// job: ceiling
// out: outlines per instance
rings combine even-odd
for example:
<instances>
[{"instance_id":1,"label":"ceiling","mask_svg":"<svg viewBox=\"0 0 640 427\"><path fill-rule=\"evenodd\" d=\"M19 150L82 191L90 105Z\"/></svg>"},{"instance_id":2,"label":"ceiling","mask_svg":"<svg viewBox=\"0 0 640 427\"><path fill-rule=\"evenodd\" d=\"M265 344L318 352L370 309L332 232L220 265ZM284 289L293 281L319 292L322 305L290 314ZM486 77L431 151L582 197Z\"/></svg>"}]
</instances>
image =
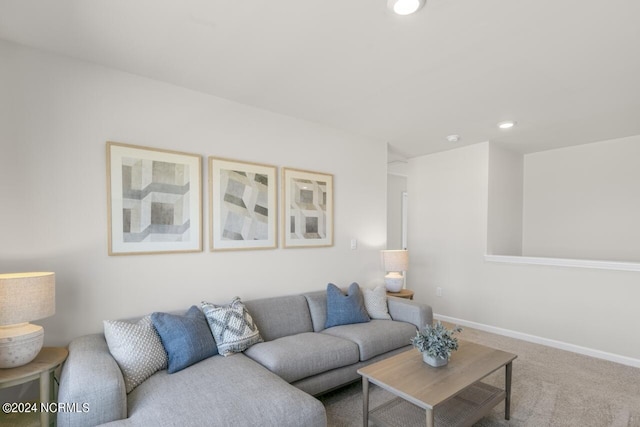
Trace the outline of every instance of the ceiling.
<instances>
[{"instance_id":1,"label":"ceiling","mask_svg":"<svg viewBox=\"0 0 640 427\"><path fill-rule=\"evenodd\" d=\"M386 9L386 0L0 0L0 38L99 64L388 142L392 158L408 158L490 140L524 153L640 134L640 0L430 0L415 16L395 16ZM509 131L498 130L495 123L509 119L519 122ZM446 135L460 134L460 142L447 142Z\"/></svg>"}]
</instances>

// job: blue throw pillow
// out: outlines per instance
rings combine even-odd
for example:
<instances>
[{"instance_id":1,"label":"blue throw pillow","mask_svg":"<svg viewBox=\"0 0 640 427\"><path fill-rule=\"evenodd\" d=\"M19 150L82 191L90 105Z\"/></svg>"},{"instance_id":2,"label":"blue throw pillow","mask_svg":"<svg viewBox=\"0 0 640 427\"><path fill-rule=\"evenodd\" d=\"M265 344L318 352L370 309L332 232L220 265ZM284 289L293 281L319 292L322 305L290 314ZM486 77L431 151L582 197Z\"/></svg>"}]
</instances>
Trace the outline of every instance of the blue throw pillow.
<instances>
[{"instance_id":1,"label":"blue throw pillow","mask_svg":"<svg viewBox=\"0 0 640 427\"><path fill-rule=\"evenodd\" d=\"M174 373L200 361L218 354L217 347L208 325L205 315L195 304L189 309L185 315L178 315L156 312L151 315L151 319L161 339L163 345L168 355L168 373Z\"/></svg>"},{"instance_id":2,"label":"blue throw pillow","mask_svg":"<svg viewBox=\"0 0 640 427\"><path fill-rule=\"evenodd\" d=\"M359 323L369 322L370 320L365 308L363 296L357 283L353 283L349 286L347 295L344 295L342 291L335 285L330 282L327 286L327 316L325 328L341 325Z\"/></svg>"}]
</instances>

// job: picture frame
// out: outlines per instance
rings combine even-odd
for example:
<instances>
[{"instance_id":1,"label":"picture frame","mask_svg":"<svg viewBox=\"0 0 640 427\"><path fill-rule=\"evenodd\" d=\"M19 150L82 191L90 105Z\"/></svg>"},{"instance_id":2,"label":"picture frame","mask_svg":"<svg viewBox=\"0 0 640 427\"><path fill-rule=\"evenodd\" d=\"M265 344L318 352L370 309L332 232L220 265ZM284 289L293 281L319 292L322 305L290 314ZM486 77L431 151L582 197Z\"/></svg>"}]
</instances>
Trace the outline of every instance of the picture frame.
<instances>
[{"instance_id":1,"label":"picture frame","mask_svg":"<svg viewBox=\"0 0 640 427\"><path fill-rule=\"evenodd\" d=\"M228 159L211 156L209 160L209 213L210 251L266 249L275 249L278 245L277 225L278 221L277 202L277 167L269 165Z\"/></svg>"},{"instance_id":2,"label":"picture frame","mask_svg":"<svg viewBox=\"0 0 640 427\"><path fill-rule=\"evenodd\" d=\"M282 208L283 216L282 232L283 248L314 247L333 246L333 175L325 173L309 171L291 168L282 168L282 196L283 204Z\"/></svg>"},{"instance_id":3,"label":"picture frame","mask_svg":"<svg viewBox=\"0 0 640 427\"><path fill-rule=\"evenodd\" d=\"M202 156L194 154L114 142L106 142L107 168L108 242L108 255L137 255L202 251Z\"/></svg>"}]
</instances>

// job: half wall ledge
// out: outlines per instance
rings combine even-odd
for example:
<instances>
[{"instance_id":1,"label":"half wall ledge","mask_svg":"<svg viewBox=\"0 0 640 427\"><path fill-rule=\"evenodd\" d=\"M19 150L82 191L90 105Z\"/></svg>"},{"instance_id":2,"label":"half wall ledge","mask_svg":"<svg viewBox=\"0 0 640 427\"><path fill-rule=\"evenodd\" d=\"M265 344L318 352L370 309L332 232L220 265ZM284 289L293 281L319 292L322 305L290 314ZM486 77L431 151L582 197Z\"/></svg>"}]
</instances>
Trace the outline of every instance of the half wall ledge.
<instances>
[{"instance_id":1,"label":"half wall ledge","mask_svg":"<svg viewBox=\"0 0 640 427\"><path fill-rule=\"evenodd\" d=\"M514 264L525 264L564 267L590 268L595 269L600 269L624 271L640 271L640 263L629 262L611 261L571 259L540 257L517 256L501 255L495 255L485 254L485 261Z\"/></svg>"}]
</instances>

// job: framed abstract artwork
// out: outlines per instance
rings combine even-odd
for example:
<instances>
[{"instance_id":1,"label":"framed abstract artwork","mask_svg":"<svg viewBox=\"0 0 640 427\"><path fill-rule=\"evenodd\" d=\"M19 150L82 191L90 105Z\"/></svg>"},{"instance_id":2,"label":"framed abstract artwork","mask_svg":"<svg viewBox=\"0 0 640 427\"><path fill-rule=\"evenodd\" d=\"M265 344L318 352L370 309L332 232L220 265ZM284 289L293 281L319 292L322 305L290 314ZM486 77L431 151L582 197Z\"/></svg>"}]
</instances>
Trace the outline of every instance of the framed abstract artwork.
<instances>
[{"instance_id":1,"label":"framed abstract artwork","mask_svg":"<svg viewBox=\"0 0 640 427\"><path fill-rule=\"evenodd\" d=\"M107 142L108 251L110 255L147 254L202 251L202 156L192 154L111 142Z\"/></svg>"},{"instance_id":2,"label":"framed abstract artwork","mask_svg":"<svg viewBox=\"0 0 640 427\"><path fill-rule=\"evenodd\" d=\"M283 221L283 245L285 248L333 246L333 176L329 174L286 168L282 168L282 177Z\"/></svg>"},{"instance_id":3,"label":"framed abstract artwork","mask_svg":"<svg viewBox=\"0 0 640 427\"><path fill-rule=\"evenodd\" d=\"M277 175L275 166L245 162L209 156L209 213L210 247L211 251L254 249L273 249L277 247Z\"/></svg>"}]
</instances>

